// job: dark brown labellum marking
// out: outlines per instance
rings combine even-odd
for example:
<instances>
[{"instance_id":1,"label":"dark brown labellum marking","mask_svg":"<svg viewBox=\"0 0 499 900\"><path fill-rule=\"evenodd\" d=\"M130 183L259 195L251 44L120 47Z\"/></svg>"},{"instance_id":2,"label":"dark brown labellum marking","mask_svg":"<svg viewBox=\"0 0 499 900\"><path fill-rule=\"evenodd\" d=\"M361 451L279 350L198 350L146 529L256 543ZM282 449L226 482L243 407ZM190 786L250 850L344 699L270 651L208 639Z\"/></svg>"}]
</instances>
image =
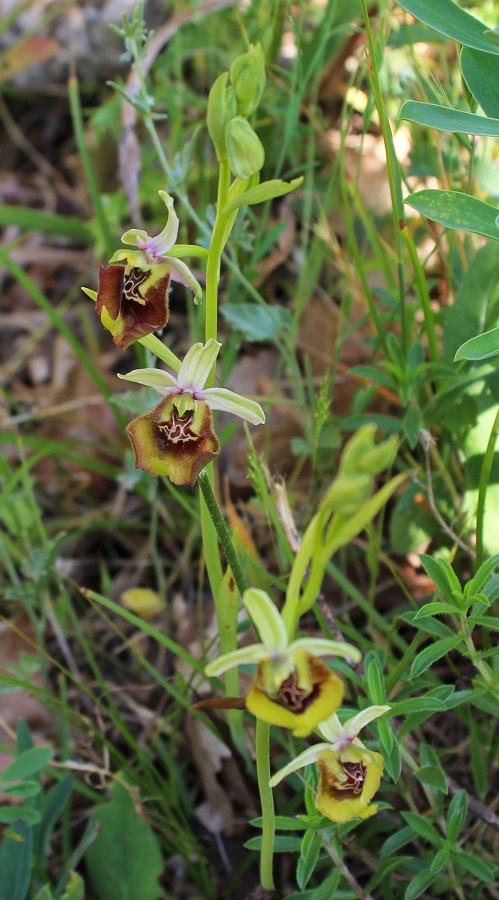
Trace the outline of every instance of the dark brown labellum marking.
<instances>
[{"instance_id":1,"label":"dark brown labellum marking","mask_svg":"<svg viewBox=\"0 0 499 900\"><path fill-rule=\"evenodd\" d=\"M349 797L354 797L361 794L364 786L367 769L366 763L360 762L341 762L343 772L346 777L344 781L335 780L333 791L338 793L342 798Z\"/></svg>"},{"instance_id":2,"label":"dark brown labellum marking","mask_svg":"<svg viewBox=\"0 0 499 900\"><path fill-rule=\"evenodd\" d=\"M311 691L307 691L301 688L298 684L296 671L293 671L282 683L276 696L270 698L291 712L299 714L304 712L314 700L319 692L316 686Z\"/></svg>"},{"instance_id":3,"label":"dark brown labellum marking","mask_svg":"<svg viewBox=\"0 0 499 900\"><path fill-rule=\"evenodd\" d=\"M193 434L190 428L194 418L194 411L187 411L183 416L179 415L178 411L173 409L169 420L161 423L156 423L159 430L161 439L174 444L199 440L199 435Z\"/></svg>"},{"instance_id":4,"label":"dark brown labellum marking","mask_svg":"<svg viewBox=\"0 0 499 900\"><path fill-rule=\"evenodd\" d=\"M138 289L143 282L147 279L149 273L138 268L132 268L124 280L123 289L123 296L128 300L138 301L143 304L144 300L141 296Z\"/></svg>"}]
</instances>

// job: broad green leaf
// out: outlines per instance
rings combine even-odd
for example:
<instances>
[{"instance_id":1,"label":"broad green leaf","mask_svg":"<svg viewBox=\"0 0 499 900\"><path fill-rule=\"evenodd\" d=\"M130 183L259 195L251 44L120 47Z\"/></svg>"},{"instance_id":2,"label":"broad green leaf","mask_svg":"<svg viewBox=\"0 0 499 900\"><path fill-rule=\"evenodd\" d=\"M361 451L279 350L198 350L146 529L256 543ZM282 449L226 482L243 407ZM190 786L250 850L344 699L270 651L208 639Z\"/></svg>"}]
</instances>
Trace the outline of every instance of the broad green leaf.
<instances>
[{"instance_id":1,"label":"broad green leaf","mask_svg":"<svg viewBox=\"0 0 499 900\"><path fill-rule=\"evenodd\" d=\"M410 675L411 679L417 677L433 664L461 643L462 638L459 634L455 636L441 640L424 649L416 658L413 664Z\"/></svg>"},{"instance_id":2,"label":"broad green leaf","mask_svg":"<svg viewBox=\"0 0 499 900\"><path fill-rule=\"evenodd\" d=\"M47 747L37 747L28 750L20 754L5 770L2 775L2 782L10 782L27 778L32 775L42 770L52 757L53 753L52 749Z\"/></svg>"},{"instance_id":3,"label":"broad green leaf","mask_svg":"<svg viewBox=\"0 0 499 900\"><path fill-rule=\"evenodd\" d=\"M18 782L12 785L11 784L7 785L0 782L0 789L5 793L19 798L24 799L36 796L41 791L41 784L37 781L28 780L26 781Z\"/></svg>"},{"instance_id":4,"label":"broad green leaf","mask_svg":"<svg viewBox=\"0 0 499 900\"><path fill-rule=\"evenodd\" d=\"M35 825L39 823L41 819L41 816L38 810L25 806L8 806L4 807L0 807L0 822L7 824L12 824L18 821L22 821L30 825Z\"/></svg>"},{"instance_id":5,"label":"broad green leaf","mask_svg":"<svg viewBox=\"0 0 499 900\"><path fill-rule=\"evenodd\" d=\"M420 20L444 35L465 46L474 48L492 54L499 54L499 47L492 38L487 35L488 28L480 20L466 12L453 0L403 0L399 0L400 6Z\"/></svg>"},{"instance_id":6,"label":"broad green leaf","mask_svg":"<svg viewBox=\"0 0 499 900\"><path fill-rule=\"evenodd\" d=\"M462 74L470 92L488 116L499 118L499 62L496 55L488 52L486 53L466 47L463 47L460 58Z\"/></svg>"},{"instance_id":7,"label":"broad green leaf","mask_svg":"<svg viewBox=\"0 0 499 900\"><path fill-rule=\"evenodd\" d=\"M221 312L225 319L235 328L240 331L246 340L250 342L256 342L275 341L284 329L289 329L292 323L292 316L288 309L278 306L262 306L254 304L230 304L222 307Z\"/></svg>"},{"instance_id":8,"label":"broad green leaf","mask_svg":"<svg viewBox=\"0 0 499 900\"><path fill-rule=\"evenodd\" d=\"M459 110L443 107L437 104L409 100L401 107L398 118L422 125L434 128L441 131L464 134L491 136L495 137L499 136L499 119L489 118Z\"/></svg>"},{"instance_id":9,"label":"broad green leaf","mask_svg":"<svg viewBox=\"0 0 499 900\"><path fill-rule=\"evenodd\" d=\"M267 181L247 190L227 203L223 210L223 214L228 214L245 205L253 205L282 196L294 190L300 186L303 180L303 176L294 179L289 183L279 179Z\"/></svg>"},{"instance_id":10,"label":"broad green leaf","mask_svg":"<svg viewBox=\"0 0 499 900\"><path fill-rule=\"evenodd\" d=\"M462 359L471 360L481 360L493 357L499 354L499 326L493 329L470 339L460 346L455 355L455 362Z\"/></svg>"},{"instance_id":11,"label":"broad green leaf","mask_svg":"<svg viewBox=\"0 0 499 900\"><path fill-rule=\"evenodd\" d=\"M468 808L468 798L465 790L463 789L454 796L449 806L447 814L447 839L454 845L457 841L465 824Z\"/></svg>"},{"instance_id":12,"label":"broad green leaf","mask_svg":"<svg viewBox=\"0 0 499 900\"><path fill-rule=\"evenodd\" d=\"M438 222L446 227L473 232L495 240L499 240L499 229L496 223L499 210L486 202L458 191L451 191L427 189L412 194L403 201L431 220Z\"/></svg>"},{"instance_id":13,"label":"broad green leaf","mask_svg":"<svg viewBox=\"0 0 499 900\"><path fill-rule=\"evenodd\" d=\"M137 790L115 780L110 787L112 799L94 810L92 818L100 827L97 837L86 853L85 858L93 886L99 896L111 900L160 900L163 894L158 882L164 867L158 840L152 829L138 812L131 793Z\"/></svg>"}]
</instances>

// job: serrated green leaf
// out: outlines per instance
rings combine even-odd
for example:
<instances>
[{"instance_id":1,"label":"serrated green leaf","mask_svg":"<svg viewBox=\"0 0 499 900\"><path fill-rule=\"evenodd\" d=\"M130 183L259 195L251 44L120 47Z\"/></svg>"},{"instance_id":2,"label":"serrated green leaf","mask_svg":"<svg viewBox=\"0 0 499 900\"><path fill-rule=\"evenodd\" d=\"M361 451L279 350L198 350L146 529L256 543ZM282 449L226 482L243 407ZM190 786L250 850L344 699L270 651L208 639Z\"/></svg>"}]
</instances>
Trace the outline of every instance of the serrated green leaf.
<instances>
[{"instance_id":1,"label":"serrated green leaf","mask_svg":"<svg viewBox=\"0 0 499 900\"><path fill-rule=\"evenodd\" d=\"M481 21L464 10L452 0L410 0L399 0L400 5L407 11L437 31L463 45L492 54L499 54L499 47L486 33L486 27Z\"/></svg>"},{"instance_id":2,"label":"serrated green leaf","mask_svg":"<svg viewBox=\"0 0 499 900\"><path fill-rule=\"evenodd\" d=\"M441 106L437 104L409 100L404 103L400 110L398 118L446 132L465 134L499 137L499 119L492 118Z\"/></svg>"},{"instance_id":3,"label":"serrated green leaf","mask_svg":"<svg viewBox=\"0 0 499 900\"><path fill-rule=\"evenodd\" d=\"M427 616L442 614L450 615L456 612L449 603L436 601L424 605L416 614L415 619L418 619Z\"/></svg>"},{"instance_id":4,"label":"serrated green leaf","mask_svg":"<svg viewBox=\"0 0 499 900\"><path fill-rule=\"evenodd\" d=\"M412 666L410 677L413 678L417 677L438 660L460 644L462 640L461 636L455 634L455 636L441 640L426 648L418 654Z\"/></svg>"},{"instance_id":5,"label":"serrated green leaf","mask_svg":"<svg viewBox=\"0 0 499 900\"><path fill-rule=\"evenodd\" d=\"M495 240L499 240L499 228L496 221L498 217L499 209L475 197L456 191L448 191L436 189L426 189L410 195L405 198L404 202L431 220L438 222L448 228L470 231Z\"/></svg>"},{"instance_id":6,"label":"serrated green leaf","mask_svg":"<svg viewBox=\"0 0 499 900\"><path fill-rule=\"evenodd\" d=\"M483 627L494 630L499 630L499 618L491 616L470 616L467 621L468 625L474 627L478 626Z\"/></svg>"}]
</instances>

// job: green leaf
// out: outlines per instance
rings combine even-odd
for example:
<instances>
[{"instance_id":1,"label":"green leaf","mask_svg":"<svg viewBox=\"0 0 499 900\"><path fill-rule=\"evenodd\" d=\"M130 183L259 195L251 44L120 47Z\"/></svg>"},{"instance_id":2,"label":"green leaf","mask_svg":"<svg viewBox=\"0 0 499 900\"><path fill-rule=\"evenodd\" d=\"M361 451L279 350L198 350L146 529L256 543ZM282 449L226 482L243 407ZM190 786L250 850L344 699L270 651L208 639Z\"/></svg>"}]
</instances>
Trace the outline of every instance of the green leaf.
<instances>
[{"instance_id":1,"label":"green leaf","mask_svg":"<svg viewBox=\"0 0 499 900\"><path fill-rule=\"evenodd\" d=\"M386 695L383 678L382 670L377 656L371 653L366 660L365 664L366 670L366 679L369 695L373 704L378 705L383 705L386 699Z\"/></svg>"},{"instance_id":2,"label":"green leaf","mask_svg":"<svg viewBox=\"0 0 499 900\"><path fill-rule=\"evenodd\" d=\"M54 828L59 817L69 801L74 785L74 778L69 774L67 774L49 790L45 792L42 798L40 811L42 818L40 825L35 834L35 841L34 846L35 854L46 866L49 850L50 842Z\"/></svg>"},{"instance_id":3,"label":"green leaf","mask_svg":"<svg viewBox=\"0 0 499 900\"><path fill-rule=\"evenodd\" d=\"M302 889L306 887L314 871L322 844L322 835L313 828L307 831L303 837L301 852L298 862L296 875L298 886Z\"/></svg>"},{"instance_id":4,"label":"green leaf","mask_svg":"<svg viewBox=\"0 0 499 900\"><path fill-rule=\"evenodd\" d=\"M487 883L493 883L496 879L496 869L490 864L462 850L451 852L452 861L459 867L470 873L474 876Z\"/></svg>"},{"instance_id":5,"label":"green leaf","mask_svg":"<svg viewBox=\"0 0 499 900\"><path fill-rule=\"evenodd\" d=\"M276 853L299 852L301 849L302 838L285 835L276 835L274 846L274 850ZM261 835L248 840L244 845L245 848L259 852L262 846L262 840Z\"/></svg>"},{"instance_id":6,"label":"green leaf","mask_svg":"<svg viewBox=\"0 0 499 900\"><path fill-rule=\"evenodd\" d=\"M283 307L277 306L262 306L254 304L232 304L221 307L221 312L225 319L235 328L240 331L245 339L250 342L256 342L275 341L281 332L292 325L292 316L290 311Z\"/></svg>"},{"instance_id":7,"label":"green leaf","mask_svg":"<svg viewBox=\"0 0 499 900\"><path fill-rule=\"evenodd\" d=\"M11 806L7 807L0 807L0 822L8 824L12 824L18 821L22 821L30 825L35 825L39 823L41 819L41 816L38 810L26 806Z\"/></svg>"},{"instance_id":8,"label":"green leaf","mask_svg":"<svg viewBox=\"0 0 499 900\"><path fill-rule=\"evenodd\" d=\"M415 900L436 880L437 875L427 869L419 873L410 883L404 895L404 900Z\"/></svg>"},{"instance_id":9,"label":"green leaf","mask_svg":"<svg viewBox=\"0 0 499 900\"><path fill-rule=\"evenodd\" d=\"M436 854L432 862L430 867L430 871L435 875L439 873L444 867L447 863L449 858L449 852L447 848L443 848Z\"/></svg>"},{"instance_id":10,"label":"green leaf","mask_svg":"<svg viewBox=\"0 0 499 900\"><path fill-rule=\"evenodd\" d=\"M389 753L384 752L385 768L387 773L394 783L397 783L401 772L401 755L398 741L395 738L392 743L392 747Z\"/></svg>"},{"instance_id":11,"label":"green leaf","mask_svg":"<svg viewBox=\"0 0 499 900\"><path fill-rule=\"evenodd\" d=\"M464 589L464 595L466 599L479 593L480 593L487 580L499 563L499 555L496 554L482 564L475 575L466 585Z\"/></svg>"},{"instance_id":12,"label":"green leaf","mask_svg":"<svg viewBox=\"0 0 499 900\"><path fill-rule=\"evenodd\" d=\"M32 775L42 770L52 757L53 753L52 749L47 747L37 747L25 751L18 756L5 770L2 775L2 782L10 782L27 778Z\"/></svg>"},{"instance_id":13,"label":"green leaf","mask_svg":"<svg viewBox=\"0 0 499 900\"><path fill-rule=\"evenodd\" d=\"M474 232L495 240L499 240L499 229L496 223L499 211L496 207L476 198L457 191L452 191L427 189L412 194L403 201L431 220L439 222L446 227Z\"/></svg>"},{"instance_id":14,"label":"green leaf","mask_svg":"<svg viewBox=\"0 0 499 900\"><path fill-rule=\"evenodd\" d=\"M420 697L411 698L403 700L398 703L391 703L391 715L396 716L424 712L435 712L447 709L446 703L435 697L431 697L425 694Z\"/></svg>"},{"instance_id":15,"label":"green leaf","mask_svg":"<svg viewBox=\"0 0 499 900\"><path fill-rule=\"evenodd\" d=\"M468 13L460 7L452 0L410 0L399 0L400 6L420 20L444 35L465 46L484 51L490 54L499 54L499 46L486 34L487 28L481 21Z\"/></svg>"},{"instance_id":16,"label":"green leaf","mask_svg":"<svg viewBox=\"0 0 499 900\"><path fill-rule=\"evenodd\" d=\"M164 867L158 841L151 828L138 812L132 796L137 789L128 787L116 779L109 788L113 799L94 810L91 819L100 826L98 835L86 853L85 858L93 885L97 893L108 900L157 900L164 896L158 882Z\"/></svg>"},{"instance_id":17,"label":"green leaf","mask_svg":"<svg viewBox=\"0 0 499 900\"><path fill-rule=\"evenodd\" d=\"M278 179L270 180L251 188L229 201L223 209L223 214L228 214L245 205L252 205L271 200L284 195L294 190L300 186L303 181L303 175L288 182Z\"/></svg>"},{"instance_id":18,"label":"green leaf","mask_svg":"<svg viewBox=\"0 0 499 900\"><path fill-rule=\"evenodd\" d=\"M499 630L499 618L491 616L473 616L468 619L468 625L474 627L478 626L488 628L494 630Z\"/></svg>"},{"instance_id":19,"label":"green leaf","mask_svg":"<svg viewBox=\"0 0 499 900\"><path fill-rule=\"evenodd\" d=\"M470 339L460 346L455 355L454 360L458 361L462 359L471 360L481 360L493 357L499 354L499 326L493 329Z\"/></svg>"},{"instance_id":20,"label":"green leaf","mask_svg":"<svg viewBox=\"0 0 499 900\"><path fill-rule=\"evenodd\" d=\"M22 781L12 785L7 785L0 782L0 789L5 793L20 798L24 799L36 796L41 791L41 785L36 781Z\"/></svg>"},{"instance_id":21,"label":"green leaf","mask_svg":"<svg viewBox=\"0 0 499 900\"><path fill-rule=\"evenodd\" d=\"M454 845L457 841L465 823L468 809L468 798L464 789L457 793L450 803L447 815L447 840Z\"/></svg>"},{"instance_id":22,"label":"green leaf","mask_svg":"<svg viewBox=\"0 0 499 900\"><path fill-rule=\"evenodd\" d=\"M445 560L432 557L426 554L420 554L420 561L428 575L434 582L441 594L445 597L451 596L453 591L460 591L461 587L460 583L452 568Z\"/></svg>"},{"instance_id":23,"label":"green leaf","mask_svg":"<svg viewBox=\"0 0 499 900\"><path fill-rule=\"evenodd\" d=\"M34 899L35 900L54 900L54 896L52 892L50 884L46 884L40 891L38 891Z\"/></svg>"},{"instance_id":24,"label":"green leaf","mask_svg":"<svg viewBox=\"0 0 499 900\"><path fill-rule=\"evenodd\" d=\"M440 847L443 843L442 839L433 825L422 816L417 813L410 812L402 812L402 816L412 830L418 835L434 846Z\"/></svg>"},{"instance_id":25,"label":"green leaf","mask_svg":"<svg viewBox=\"0 0 499 900\"><path fill-rule=\"evenodd\" d=\"M400 618L425 633L429 633L441 638L449 637L453 636L453 632L441 621L430 616L424 617L418 620L416 619L417 613L411 611L403 614Z\"/></svg>"},{"instance_id":26,"label":"green leaf","mask_svg":"<svg viewBox=\"0 0 499 900\"><path fill-rule=\"evenodd\" d=\"M399 829L395 832L386 840L381 848L380 855L380 859L385 859L404 846L413 840L413 829L408 826Z\"/></svg>"},{"instance_id":27,"label":"green leaf","mask_svg":"<svg viewBox=\"0 0 499 900\"><path fill-rule=\"evenodd\" d=\"M486 53L463 46L460 58L461 69L463 77L472 95L488 116L499 118L499 64L496 56L488 52Z\"/></svg>"},{"instance_id":28,"label":"green leaf","mask_svg":"<svg viewBox=\"0 0 499 900\"><path fill-rule=\"evenodd\" d=\"M449 603L437 601L439 602L431 602L424 605L417 613L415 617L417 619L425 616L429 616L441 614L449 615L456 611L451 607Z\"/></svg>"},{"instance_id":29,"label":"green leaf","mask_svg":"<svg viewBox=\"0 0 499 900\"><path fill-rule=\"evenodd\" d=\"M420 652L415 659L411 669L410 677L413 678L417 677L438 660L460 644L463 639L459 634L455 636L438 641Z\"/></svg>"},{"instance_id":30,"label":"green leaf","mask_svg":"<svg viewBox=\"0 0 499 900\"><path fill-rule=\"evenodd\" d=\"M443 131L456 133L499 137L499 119L483 116L430 103L409 100L404 103L400 110L398 118Z\"/></svg>"},{"instance_id":31,"label":"green leaf","mask_svg":"<svg viewBox=\"0 0 499 900\"><path fill-rule=\"evenodd\" d=\"M448 786L445 774L441 768L437 766L422 766L417 773L417 777L420 782L434 788L444 794L448 794Z\"/></svg>"},{"instance_id":32,"label":"green leaf","mask_svg":"<svg viewBox=\"0 0 499 900\"><path fill-rule=\"evenodd\" d=\"M499 265L497 243L488 241L471 258L469 267L463 277L452 305L445 310L443 342L444 360L450 363L453 359L458 348L470 337L495 326L498 320L499 300ZM458 395L463 393L464 385L460 376L459 381ZM440 402L448 404L450 398L443 395Z\"/></svg>"},{"instance_id":33,"label":"green leaf","mask_svg":"<svg viewBox=\"0 0 499 900\"><path fill-rule=\"evenodd\" d=\"M0 849L0 897L6 900L26 900L32 875L32 829L26 824L22 823L9 830L13 837L4 836Z\"/></svg>"},{"instance_id":34,"label":"green leaf","mask_svg":"<svg viewBox=\"0 0 499 900\"><path fill-rule=\"evenodd\" d=\"M85 900L85 884L80 875L75 872L71 872L69 882L64 893L61 898L61 900Z\"/></svg>"}]
</instances>

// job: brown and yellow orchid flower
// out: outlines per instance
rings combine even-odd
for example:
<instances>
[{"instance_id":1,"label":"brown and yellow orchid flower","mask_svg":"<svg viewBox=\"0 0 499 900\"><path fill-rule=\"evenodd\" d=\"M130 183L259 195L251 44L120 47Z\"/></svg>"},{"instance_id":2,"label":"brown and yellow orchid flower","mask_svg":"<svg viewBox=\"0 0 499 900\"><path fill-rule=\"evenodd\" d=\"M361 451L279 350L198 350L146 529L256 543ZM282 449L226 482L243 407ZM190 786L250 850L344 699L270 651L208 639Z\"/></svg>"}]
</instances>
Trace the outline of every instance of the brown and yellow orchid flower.
<instances>
[{"instance_id":1,"label":"brown and yellow orchid flower","mask_svg":"<svg viewBox=\"0 0 499 900\"><path fill-rule=\"evenodd\" d=\"M205 388L206 381L215 364L221 344L211 338L206 344L196 343L189 350L176 377L164 371L152 368L137 369L119 378L152 387L165 397L151 410L132 421L126 429L134 451L137 468L141 468L155 476L166 475L177 485L194 484L199 473L220 451L220 445L213 428L211 410L222 410L236 415L252 424L262 424L265 420L264 412L257 402L243 397L225 388Z\"/></svg>"},{"instance_id":2,"label":"brown and yellow orchid flower","mask_svg":"<svg viewBox=\"0 0 499 900\"><path fill-rule=\"evenodd\" d=\"M247 709L263 721L292 729L295 736L306 736L322 721L329 717L341 704L344 692L342 680L319 658L324 656L339 655L357 662L362 658L358 649L350 645L319 638L299 638L290 643L284 622L274 603L266 592L256 589L249 589L244 593L243 602L260 636L261 642L228 653L209 663L205 670L207 676L216 676L236 666L255 662L257 668L246 702Z\"/></svg>"},{"instance_id":3,"label":"brown and yellow orchid flower","mask_svg":"<svg viewBox=\"0 0 499 900\"><path fill-rule=\"evenodd\" d=\"M157 237L150 237L144 230L131 229L124 233L121 239L123 243L135 246L135 250L127 249L118 250L111 259L108 267L100 266L96 310L106 328L111 331L115 343L124 350L138 339L161 329L167 324L169 311L168 298L170 280L178 281L191 289L197 303L201 295L201 287L185 263L173 256L166 255L173 250L178 235L179 221L173 207L173 199L164 190L158 193L167 206L168 219L165 227Z\"/></svg>"},{"instance_id":4,"label":"brown and yellow orchid flower","mask_svg":"<svg viewBox=\"0 0 499 900\"><path fill-rule=\"evenodd\" d=\"M316 763L319 771L319 785L315 807L321 814L337 823L343 823L355 818L365 819L376 813L378 807L370 802L379 788L384 766L383 757L377 752L369 750L357 737L360 729L389 710L390 706L371 706L354 716L342 725L335 714L318 726L318 730L327 742L318 744L307 749L273 776L269 783L272 788L288 775L309 764Z\"/></svg>"}]
</instances>

